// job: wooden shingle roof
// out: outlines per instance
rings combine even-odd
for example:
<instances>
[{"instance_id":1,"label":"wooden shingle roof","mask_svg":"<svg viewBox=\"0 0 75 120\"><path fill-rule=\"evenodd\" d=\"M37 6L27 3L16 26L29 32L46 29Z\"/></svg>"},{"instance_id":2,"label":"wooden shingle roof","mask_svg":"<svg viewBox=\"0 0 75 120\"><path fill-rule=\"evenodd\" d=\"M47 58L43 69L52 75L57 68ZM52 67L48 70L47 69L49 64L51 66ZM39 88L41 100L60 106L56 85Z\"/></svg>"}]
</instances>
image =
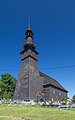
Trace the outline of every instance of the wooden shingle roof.
<instances>
[{"instance_id":1,"label":"wooden shingle roof","mask_svg":"<svg viewBox=\"0 0 75 120\"><path fill-rule=\"evenodd\" d=\"M47 75L41 72L39 72L41 77L43 77L43 86L45 86L49 85L61 90L66 91L64 92L69 92L63 87L62 86L57 80L56 80L51 77L50 77Z\"/></svg>"}]
</instances>

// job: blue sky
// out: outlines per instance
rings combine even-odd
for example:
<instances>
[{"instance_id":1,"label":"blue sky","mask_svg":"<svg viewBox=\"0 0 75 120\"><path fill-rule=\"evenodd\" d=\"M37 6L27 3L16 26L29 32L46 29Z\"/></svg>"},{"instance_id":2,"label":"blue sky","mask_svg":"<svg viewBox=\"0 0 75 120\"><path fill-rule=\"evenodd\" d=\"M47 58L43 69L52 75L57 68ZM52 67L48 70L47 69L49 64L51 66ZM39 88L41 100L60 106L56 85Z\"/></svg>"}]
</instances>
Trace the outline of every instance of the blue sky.
<instances>
[{"instance_id":1,"label":"blue sky","mask_svg":"<svg viewBox=\"0 0 75 120\"><path fill-rule=\"evenodd\" d=\"M18 78L18 75L20 67L21 62L19 53L22 51L24 42L25 40L25 31L27 27L28 21L28 16L30 16L31 20L31 26L34 33L34 40L36 44L37 48L37 50L39 53L39 58L38 62L39 68L41 71L54 78L64 86L69 92L69 97L72 97L73 94L75 94L75 67L70 67L59 69L45 69L45 70L42 68L49 68L67 66L74 65L75 63L75 0L27 0L4 0L0 1L0 74L10 72L14 77Z\"/></svg>"}]
</instances>

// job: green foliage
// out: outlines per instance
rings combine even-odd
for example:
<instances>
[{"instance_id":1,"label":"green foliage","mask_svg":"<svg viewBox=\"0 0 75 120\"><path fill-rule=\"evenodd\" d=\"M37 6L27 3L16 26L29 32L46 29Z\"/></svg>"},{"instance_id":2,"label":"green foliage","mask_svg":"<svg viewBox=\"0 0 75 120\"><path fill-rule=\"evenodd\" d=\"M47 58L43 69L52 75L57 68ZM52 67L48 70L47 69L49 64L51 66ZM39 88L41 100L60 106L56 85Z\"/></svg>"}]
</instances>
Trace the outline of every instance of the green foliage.
<instances>
[{"instance_id":1,"label":"green foliage","mask_svg":"<svg viewBox=\"0 0 75 120\"><path fill-rule=\"evenodd\" d=\"M66 104L68 102L68 98L63 98L63 100Z\"/></svg>"},{"instance_id":2,"label":"green foliage","mask_svg":"<svg viewBox=\"0 0 75 120\"><path fill-rule=\"evenodd\" d=\"M75 103L75 95L73 95L72 100L73 103Z\"/></svg>"},{"instance_id":3,"label":"green foliage","mask_svg":"<svg viewBox=\"0 0 75 120\"><path fill-rule=\"evenodd\" d=\"M1 75L0 86L0 99L4 99L2 98L8 99L12 99L15 88L16 83L16 79L10 74L6 73L7 74L3 74Z\"/></svg>"},{"instance_id":4,"label":"green foliage","mask_svg":"<svg viewBox=\"0 0 75 120\"><path fill-rule=\"evenodd\" d=\"M3 92L2 89L2 81L0 79L0 99L2 99Z\"/></svg>"}]
</instances>

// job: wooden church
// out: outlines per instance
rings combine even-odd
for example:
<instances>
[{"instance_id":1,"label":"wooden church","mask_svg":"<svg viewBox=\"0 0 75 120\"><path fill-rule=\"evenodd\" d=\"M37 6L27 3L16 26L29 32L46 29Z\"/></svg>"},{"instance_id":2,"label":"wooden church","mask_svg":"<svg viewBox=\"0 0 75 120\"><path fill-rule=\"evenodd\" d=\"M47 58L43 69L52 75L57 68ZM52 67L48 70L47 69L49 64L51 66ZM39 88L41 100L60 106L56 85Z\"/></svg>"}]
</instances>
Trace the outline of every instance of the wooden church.
<instances>
[{"instance_id":1,"label":"wooden church","mask_svg":"<svg viewBox=\"0 0 75 120\"><path fill-rule=\"evenodd\" d=\"M27 101L32 100L36 101L43 100L48 101L52 100L56 101L60 101L64 98L67 98L67 92L68 92L64 87L63 88L61 84L57 82L58 81L54 79L43 73L38 70L38 64L37 66L38 58L38 54L39 54L36 50L36 46L33 40L33 34L32 30L30 26L30 24L28 24L28 27L25 34L26 37L25 40L24 48L22 52L20 52L21 56L21 61L22 61L20 70L18 78L16 85L14 96L14 100L22 100Z\"/></svg>"}]
</instances>

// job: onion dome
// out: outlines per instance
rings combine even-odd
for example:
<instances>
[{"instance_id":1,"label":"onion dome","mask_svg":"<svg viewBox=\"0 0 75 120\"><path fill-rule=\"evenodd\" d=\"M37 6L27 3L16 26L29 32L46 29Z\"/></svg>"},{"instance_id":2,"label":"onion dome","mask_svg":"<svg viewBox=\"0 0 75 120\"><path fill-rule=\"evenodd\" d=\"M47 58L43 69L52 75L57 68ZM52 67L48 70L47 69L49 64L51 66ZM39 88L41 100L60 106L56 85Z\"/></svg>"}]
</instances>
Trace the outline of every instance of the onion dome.
<instances>
[{"instance_id":1,"label":"onion dome","mask_svg":"<svg viewBox=\"0 0 75 120\"><path fill-rule=\"evenodd\" d=\"M33 34L32 30L30 26L30 23L28 23L28 27L25 34L26 38L26 40L24 46L25 51L27 51L29 49L35 50L36 48L36 47L33 40Z\"/></svg>"}]
</instances>

